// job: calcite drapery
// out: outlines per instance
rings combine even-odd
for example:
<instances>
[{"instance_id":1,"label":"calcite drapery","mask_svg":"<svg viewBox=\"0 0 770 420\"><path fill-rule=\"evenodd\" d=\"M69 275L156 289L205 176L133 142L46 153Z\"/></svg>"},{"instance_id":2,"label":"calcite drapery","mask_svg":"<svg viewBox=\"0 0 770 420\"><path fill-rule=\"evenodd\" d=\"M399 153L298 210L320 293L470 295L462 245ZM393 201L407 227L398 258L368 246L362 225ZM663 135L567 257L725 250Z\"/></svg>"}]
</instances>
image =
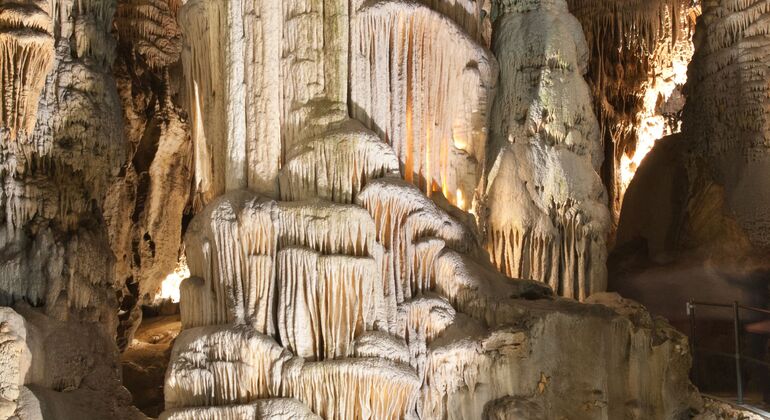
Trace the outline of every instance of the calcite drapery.
<instances>
[{"instance_id":1,"label":"calcite drapery","mask_svg":"<svg viewBox=\"0 0 770 420\"><path fill-rule=\"evenodd\" d=\"M392 147L399 158L404 179L417 185L429 195L438 190L452 203L465 210L470 209L481 176L486 150L486 127L492 95L497 79L497 66L494 57L448 17L420 4L402 1L380 1L362 5L352 21L351 38L351 115L373 130ZM442 2L434 2L439 9L450 8Z\"/></svg>"},{"instance_id":2,"label":"calcite drapery","mask_svg":"<svg viewBox=\"0 0 770 420\"><path fill-rule=\"evenodd\" d=\"M46 0L25 0L23 1L5 1L0 4L2 11L0 15L0 52L3 58L0 64L2 71L2 98L0 109L0 125L8 130L8 136L12 141L21 133L27 136L32 134L36 121L39 97L54 59L53 22L51 18L51 3Z\"/></svg>"},{"instance_id":3,"label":"calcite drapery","mask_svg":"<svg viewBox=\"0 0 770 420\"><path fill-rule=\"evenodd\" d=\"M606 290L606 237L609 225L605 191L597 172L603 158L597 122L592 110L588 88L582 77L587 65L588 52L580 25L569 13L563 0L544 0L539 2L505 2L500 7L494 44L501 69L501 82L492 111L490 153L484 196L486 209L481 220L486 226L488 248L494 263L505 273L515 277L535 279L548 283L558 294L582 300L592 293Z\"/></svg>"},{"instance_id":4,"label":"calcite drapery","mask_svg":"<svg viewBox=\"0 0 770 420\"><path fill-rule=\"evenodd\" d=\"M276 9L260 2L242 10L239 0L214 4L192 0L180 12L190 51L185 64L196 148L199 199L208 204L192 221L184 240L192 277L182 284L182 322L186 329L176 344L166 383L169 418L207 412L229 419L280 398L291 398L299 416L310 410L324 418L479 418L485 410L503 415L510 399L523 398L545 418L568 414L581 405L589 417L625 417L638 408L644 417L674 416L686 410L686 368L668 367L670 359L686 367L687 354L678 338L650 346L653 328L668 330L664 324L634 323L610 310L553 298L551 290L540 282L507 279L491 265L465 212L479 184L484 188L487 118L497 77L497 61L483 46L485 14L462 13L442 2L373 1L363 2L292 0ZM538 24L550 23L571 41L530 72L537 77L552 71L565 81L545 95L520 98L525 108L559 104L550 111L569 127L565 131L541 114L543 143L532 149L550 163L554 181L578 174L579 181L547 193L548 199L566 197L557 209L574 218L565 224L565 262L575 273L558 271L554 278L569 280L595 275L602 261L602 190L596 171L601 159L588 93L580 73L585 56L578 54L579 26L560 1L557 16L542 12ZM581 363L605 353L607 365L574 366L574 372L592 371L578 392L565 392L573 377L558 386L540 384L541 378L561 374L546 349L554 340ZM258 121L281 127L269 135L259 135L230 120L259 104L270 112ZM624 371L618 381L642 380L644 390L673 386L655 394L619 386L607 368ZM517 74L502 72L504 98L516 98ZM212 94L245 79L246 90L226 99ZM642 358L661 368L641 379L635 375ZM240 32L242 27L263 28L234 40L219 27ZM598 289L599 278L583 282L576 298ZM590 335L591 348L562 337ZM243 162L277 165L265 172ZM536 177L537 162L532 162L525 177ZM548 36L540 51L557 43ZM215 52L210 47L223 42L227 45ZM350 22L350 30L333 26ZM615 352L618 342L628 353Z\"/></svg>"}]
</instances>

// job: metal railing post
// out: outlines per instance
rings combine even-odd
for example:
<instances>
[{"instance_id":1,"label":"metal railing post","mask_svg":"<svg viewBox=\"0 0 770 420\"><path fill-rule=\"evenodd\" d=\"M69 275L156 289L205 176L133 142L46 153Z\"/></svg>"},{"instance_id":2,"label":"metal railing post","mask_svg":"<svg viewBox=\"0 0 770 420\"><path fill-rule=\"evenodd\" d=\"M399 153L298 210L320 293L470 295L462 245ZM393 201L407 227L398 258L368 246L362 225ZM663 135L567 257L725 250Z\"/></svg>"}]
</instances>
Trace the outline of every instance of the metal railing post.
<instances>
[{"instance_id":1,"label":"metal railing post","mask_svg":"<svg viewBox=\"0 0 770 420\"><path fill-rule=\"evenodd\" d=\"M734 313L734 325L735 347L735 360L736 370L737 392L737 404L743 404L743 388L741 366L741 355L740 332L740 322L739 305L737 301L733 303Z\"/></svg>"},{"instance_id":2,"label":"metal railing post","mask_svg":"<svg viewBox=\"0 0 770 420\"><path fill-rule=\"evenodd\" d=\"M696 386L699 386L698 375L697 351L696 346L696 329L695 310L695 306L693 300L687 301L687 315L689 316L690 328L690 348L692 360L692 367L693 381Z\"/></svg>"}]
</instances>

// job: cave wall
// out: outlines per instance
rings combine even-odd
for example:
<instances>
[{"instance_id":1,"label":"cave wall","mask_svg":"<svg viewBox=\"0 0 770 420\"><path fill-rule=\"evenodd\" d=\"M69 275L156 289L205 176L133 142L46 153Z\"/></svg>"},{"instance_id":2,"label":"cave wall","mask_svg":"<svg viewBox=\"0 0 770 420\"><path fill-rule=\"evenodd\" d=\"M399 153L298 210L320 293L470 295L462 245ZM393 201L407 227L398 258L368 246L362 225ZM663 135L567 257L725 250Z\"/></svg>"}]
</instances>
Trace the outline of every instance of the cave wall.
<instances>
[{"instance_id":1,"label":"cave wall","mask_svg":"<svg viewBox=\"0 0 770 420\"><path fill-rule=\"evenodd\" d=\"M741 2L706 1L701 4L703 14L698 20L694 41L695 51L688 73L682 133L664 139L657 144L643 164L627 192L618 230L618 247L610 260L610 287L639 300L684 328L686 320L684 306L688 299L723 302L734 301L763 308L768 304L768 286L767 245L768 229L766 172L768 155L766 56L768 4L762 1ZM705 316L719 320L728 320L733 314L722 312ZM666 290L663 300L655 291Z\"/></svg>"},{"instance_id":2,"label":"cave wall","mask_svg":"<svg viewBox=\"0 0 770 420\"><path fill-rule=\"evenodd\" d=\"M568 0L569 9L580 21L587 39L590 56L587 78L591 91L595 112L600 122L601 136L605 157L601 172L602 179L607 189L612 223L610 245L614 245L614 235L619 220L625 192L639 165L657 139L680 131L682 120L681 114L684 103L683 86L686 80L685 70L693 54L693 38L696 18L700 13L700 4L689 0L617 1Z\"/></svg>"},{"instance_id":3,"label":"cave wall","mask_svg":"<svg viewBox=\"0 0 770 420\"><path fill-rule=\"evenodd\" d=\"M2 268L0 275L0 304L14 307L24 321L3 322L5 334L26 339L27 356L18 373L17 384L24 386L19 394L3 395L4 411L26 418L72 418L117 416L130 417L137 413L130 406L130 397L121 386L116 343L118 293L124 282L113 275L115 263L102 210L113 177L119 173L125 156L121 105L112 71L116 44L110 32L116 4L110 1L88 0L50 2L33 0L3 4L3 52L2 175Z\"/></svg>"}]
</instances>

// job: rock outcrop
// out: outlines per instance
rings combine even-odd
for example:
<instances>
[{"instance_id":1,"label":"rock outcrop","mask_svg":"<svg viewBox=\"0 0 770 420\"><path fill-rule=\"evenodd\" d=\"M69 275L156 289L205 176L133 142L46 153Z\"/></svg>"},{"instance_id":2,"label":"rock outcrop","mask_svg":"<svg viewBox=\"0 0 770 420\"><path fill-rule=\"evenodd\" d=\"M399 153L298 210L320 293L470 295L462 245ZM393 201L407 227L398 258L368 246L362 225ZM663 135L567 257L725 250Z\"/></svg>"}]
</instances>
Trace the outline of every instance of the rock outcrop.
<instances>
[{"instance_id":1,"label":"rock outcrop","mask_svg":"<svg viewBox=\"0 0 770 420\"><path fill-rule=\"evenodd\" d=\"M548 284L560 295L582 300L593 293L606 290L606 241L609 225L605 191L598 174L603 157L598 125L593 113L588 87L582 76L587 69L588 49L579 22L570 14L563 0L545 0L532 2L501 2L493 45L500 67L500 86L494 102L491 122L490 157L484 182L484 204L480 219L492 260L501 271L513 277L539 280Z\"/></svg>"}]
</instances>

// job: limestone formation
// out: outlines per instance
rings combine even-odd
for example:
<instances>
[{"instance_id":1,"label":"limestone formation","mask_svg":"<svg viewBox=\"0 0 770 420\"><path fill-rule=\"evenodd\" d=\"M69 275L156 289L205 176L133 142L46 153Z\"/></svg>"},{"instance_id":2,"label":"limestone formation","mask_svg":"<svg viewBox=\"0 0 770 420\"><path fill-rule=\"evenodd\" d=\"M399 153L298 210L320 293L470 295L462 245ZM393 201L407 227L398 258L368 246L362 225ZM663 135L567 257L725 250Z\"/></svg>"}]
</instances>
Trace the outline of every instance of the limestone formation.
<instances>
[{"instance_id":1,"label":"limestone formation","mask_svg":"<svg viewBox=\"0 0 770 420\"><path fill-rule=\"evenodd\" d=\"M677 1L627 2L632 12L620 12L619 2L535 0L0 0L0 92L0 419L141 419L121 381L119 352L132 346L133 335L168 274L190 268L179 289L179 335L163 334L166 361L161 419L559 419L685 419L702 404L688 377L691 359L687 338L640 305L605 291L607 242L612 223L600 172L603 160L602 133L593 109L609 88L596 80L607 75L595 67L618 57L590 58L611 37L641 36L643 46L660 45L689 23ZM757 1L706 0L697 46L685 129L706 139L691 149L705 158L687 161L701 177L688 209L694 237L706 237L720 202L738 209L735 222L760 244L766 206L752 211L743 199L745 176L730 165L739 157L753 158L748 175L761 175L764 111L763 60L752 61L737 51L764 52L766 6ZM661 105L652 93L640 119L660 117ZM675 91L669 76L656 75L646 81ZM601 33L608 16L623 17ZM741 87L742 103L726 92ZM710 124L697 125L701 113Z\"/></svg>"},{"instance_id":2,"label":"limestone formation","mask_svg":"<svg viewBox=\"0 0 770 420\"><path fill-rule=\"evenodd\" d=\"M31 135L36 122L39 97L52 64L54 56L53 22L51 16L51 3L45 0L26 0L18 2L3 1L0 22L3 28L0 32L0 49L2 53L2 99L1 126L7 130L7 136L13 141L20 133L24 136Z\"/></svg>"},{"instance_id":3,"label":"limestone formation","mask_svg":"<svg viewBox=\"0 0 770 420\"><path fill-rule=\"evenodd\" d=\"M503 2L500 7L494 43L496 55L500 63L500 86L492 109L490 151L484 189L484 208L480 218L487 235L487 247L496 266L509 276L544 281L561 295L582 300L591 294L606 290L606 237L609 227L605 190L597 173L603 159L597 122L592 110L588 88L582 76L587 67L588 50L578 21L570 15L565 2L548 0L540 2Z\"/></svg>"},{"instance_id":4,"label":"limestone formation","mask_svg":"<svg viewBox=\"0 0 770 420\"><path fill-rule=\"evenodd\" d=\"M464 210L469 210L481 175L486 151L489 108L497 77L497 64L491 53L473 39L448 17L420 4L401 1L382 1L362 4L351 23L351 87L352 117L362 121L392 147L399 159L404 179L417 185L429 196L435 191L440 192L451 202Z\"/></svg>"},{"instance_id":5,"label":"limestone formation","mask_svg":"<svg viewBox=\"0 0 770 420\"><path fill-rule=\"evenodd\" d=\"M513 237L513 226L532 227L516 253L500 251L491 258L511 273L552 283L560 293L582 299L603 289L604 239L610 224L598 171L602 155L587 86L582 78L588 56L579 23L568 13L565 2L500 3L494 56L486 48L490 15L486 3L402 2L291 1L278 8L269 3L188 1L179 11L186 47L182 54L195 157L195 215L184 237L191 278L181 284L182 331L174 346L165 384L166 418L191 418L197 415L227 418L316 414L325 419L472 418L508 416L522 412L548 419L577 414L579 418L673 418L684 415L692 404L687 371L689 356L685 340L661 320L653 320L643 309L613 296L592 298L602 305L587 306L558 297L542 282L510 279L496 270L483 249L475 219L462 210L492 210L477 217L493 238ZM513 273L513 263L524 252L526 270Z\"/></svg>"}]
</instances>

